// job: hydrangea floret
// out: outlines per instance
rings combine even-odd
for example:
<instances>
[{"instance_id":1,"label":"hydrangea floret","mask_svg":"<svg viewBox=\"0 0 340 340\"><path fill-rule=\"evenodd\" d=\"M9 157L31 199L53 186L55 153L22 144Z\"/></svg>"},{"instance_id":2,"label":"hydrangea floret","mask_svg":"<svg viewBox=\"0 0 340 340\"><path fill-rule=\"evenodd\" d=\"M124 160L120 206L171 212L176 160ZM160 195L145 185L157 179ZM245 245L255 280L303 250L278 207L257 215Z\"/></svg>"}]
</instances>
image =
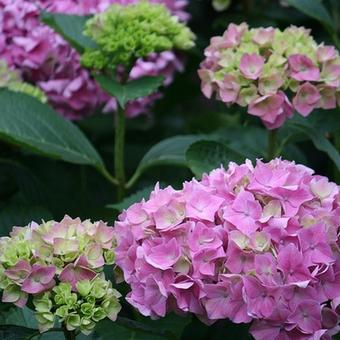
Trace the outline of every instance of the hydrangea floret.
<instances>
[{"instance_id":1,"label":"hydrangea floret","mask_svg":"<svg viewBox=\"0 0 340 340\"><path fill-rule=\"evenodd\" d=\"M27 94L34 97L43 103L47 103L47 99L44 93L38 88L28 83L22 81L18 72L14 70L10 70L7 64L4 60L0 60L0 88L6 88L14 92L18 92Z\"/></svg>"},{"instance_id":2,"label":"hydrangea floret","mask_svg":"<svg viewBox=\"0 0 340 340\"><path fill-rule=\"evenodd\" d=\"M94 112L96 108L104 106L104 112L111 112L117 109L116 99L110 97L102 91L87 71L80 65L80 56L64 39L40 21L39 16L42 10L66 14L81 15L97 14L104 11L112 4L130 5L139 1L137 0L93 0L89 1L67 0L60 1L56 0L0 0L0 59L5 60L11 69L18 70L24 80L42 89L47 97L49 102L60 114L69 119L80 119ZM174 51L169 50L159 53L154 53L137 61L130 73L130 79L135 79L145 76L156 76L163 75L165 79L164 85L169 85L172 81L175 71L183 71L183 62ZM157 93L128 103L126 111L126 115L131 118L143 114L148 113L152 104L161 94ZM188 14L185 10L188 1L168 0L150 0L150 3L163 4L184 23L188 20Z\"/></svg>"},{"instance_id":3,"label":"hydrangea floret","mask_svg":"<svg viewBox=\"0 0 340 340\"><path fill-rule=\"evenodd\" d=\"M116 70L118 65L130 66L134 64L137 59L146 57L152 53L175 49L188 49L193 46L194 35L187 26L180 22L177 17L171 15L170 11L163 5L159 4L152 4L147 1L142 1L128 6L117 5L113 5L106 11L95 16L87 22L85 33L96 43L97 47L93 49L88 49L82 56L81 61L84 66L93 69L102 70L107 69Z\"/></svg>"},{"instance_id":4,"label":"hydrangea floret","mask_svg":"<svg viewBox=\"0 0 340 340\"><path fill-rule=\"evenodd\" d=\"M236 323L252 323L251 332L257 340L276 339L327 339L339 331L340 309L340 255L339 251L340 211L340 187L323 176L315 175L311 169L286 160L274 159L268 163L258 160L255 166L249 161L239 165L231 162L227 170L222 167L204 175L201 181L194 180L184 183L182 190L174 190L171 186L161 190L157 184L149 199L132 205L120 215L115 224L117 241L116 261L131 289L126 299L144 315L154 318L164 317L169 312L192 312L209 325L220 319L229 319Z\"/></svg>"},{"instance_id":5,"label":"hydrangea floret","mask_svg":"<svg viewBox=\"0 0 340 340\"><path fill-rule=\"evenodd\" d=\"M213 37L210 44L205 51L205 58L198 73L201 79L201 86L203 94L210 99L214 93L217 99L229 105L236 103L241 106L246 107L249 114L260 118L268 129L274 129L279 127L296 111L306 118L315 108L332 109L340 105L340 59L339 54L335 47L316 43L308 30L302 27L291 26L282 31L273 27L250 29L245 22L239 25L230 24L222 36Z\"/></svg>"},{"instance_id":6,"label":"hydrangea floret","mask_svg":"<svg viewBox=\"0 0 340 340\"><path fill-rule=\"evenodd\" d=\"M121 307L119 301L120 293L112 288L112 283L106 280L103 271L104 265L113 265L115 258L114 251L115 241L113 228L100 221L92 223L88 220L82 222L79 218L73 219L66 215L61 222L49 221L39 225L33 222L25 227L14 227L9 237L0 237L0 289L2 289L2 302L12 303L18 307L24 307L31 296L35 309L35 316L41 332L45 332L54 326L57 319L64 324L68 331L79 330L85 334L89 334L93 329L98 321L108 317L115 322Z\"/></svg>"}]
</instances>

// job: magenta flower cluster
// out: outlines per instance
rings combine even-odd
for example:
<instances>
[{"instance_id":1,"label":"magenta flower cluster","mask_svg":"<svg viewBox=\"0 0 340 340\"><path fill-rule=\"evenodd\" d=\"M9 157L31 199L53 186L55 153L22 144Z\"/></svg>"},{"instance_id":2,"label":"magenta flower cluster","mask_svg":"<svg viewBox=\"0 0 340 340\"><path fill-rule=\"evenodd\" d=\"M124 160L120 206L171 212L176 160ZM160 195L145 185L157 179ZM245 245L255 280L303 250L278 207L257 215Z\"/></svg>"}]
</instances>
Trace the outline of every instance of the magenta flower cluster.
<instances>
[{"instance_id":1,"label":"magenta flower cluster","mask_svg":"<svg viewBox=\"0 0 340 340\"><path fill-rule=\"evenodd\" d=\"M108 97L91 78L89 72L80 66L80 55L57 34L39 20L41 9L59 13L80 15L93 14L103 11L113 3L128 4L137 2L133 0L85 0L81 1L71 0L38 0L34 1L26 0L0 0L0 59L4 59L10 67L18 70L22 73L24 80L34 83L44 91L50 102L62 115L70 119L79 119L94 112L97 107L104 105L104 111L111 111L116 109L116 101ZM171 83L174 72L182 70L182 62L174 52L168 51L158 54L154 54L143 60L138 60L131 72L130 78L135 79L142 76L165 75L165 85ZM127 115L133 117L147 112L155 99L160 97L160 94L155 94L128 104ZM188 20L188 14L184 11L187 1L169 0L149 0L156 3L163 3L176 15L182 20Z\"/></svg>"},{"instance_id":2,"label":"magenta flower cluster","mask_svg":"<svg viewBox=\"0 0 340 340\"><path fill-rule=\"evenodd\" d=\"M340 309L340 258L339 254L340 208L340 188L325 177L314 175L312 169L279 158L267 163L258 160L255 167L250 161L240 165L231 162L228 169L219 168L204 176L201 181L194 180L184 183L182 190L175 190L171 187L160 189L158 184L148 200L134 204L121 214L114 226L117 240L116 263L123 271L125 280L132 288L126 299L144 315L154 318L162 317L171 311L193 313L208 324L220 319L229 319L236 323L247 323L254 321L250 331L256 339L324 339L339 331Z\"/></svg>"},{"instance_id":3,"label":"magenta flower cluster","mask_svg":"<svg viewBox=\"0 0 340 340\"><path fill-rule=\"evenodd\" d=\"M201 79L202 91L206 97L210 98L215 92L217 99L229 105L236 103L247 108L249 114L260 118L268 129L274 129L280 127L287 119L293 115L294 110L304 117L308 116L315 108L330 109L335 108L340 105L340 60L338 52L334 46L318 45L310 35L310 31L303 28L291 26L283 31L271 27L263 28L249 29L247 24L243 23L239 25L230 24L222 36L213 37L210 44L205 51L205 58L198 73Z\"/></svg>"}]
</instances>

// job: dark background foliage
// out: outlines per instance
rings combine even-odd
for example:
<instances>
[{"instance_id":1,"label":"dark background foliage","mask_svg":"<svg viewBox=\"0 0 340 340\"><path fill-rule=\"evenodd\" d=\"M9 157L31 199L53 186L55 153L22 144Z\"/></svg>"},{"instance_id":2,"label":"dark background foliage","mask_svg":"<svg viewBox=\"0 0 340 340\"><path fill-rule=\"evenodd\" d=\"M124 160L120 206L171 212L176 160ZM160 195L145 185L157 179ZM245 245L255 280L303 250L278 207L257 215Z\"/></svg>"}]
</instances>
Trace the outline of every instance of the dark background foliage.
<instances>
[{"instance_id":1,"label":"dark background foliage","mask_svg":"<svg viewBox=\"0 0 340 340\"><path fill-rule=\"evenodd\" d=\"M190 52L182 56L186 65L184 72L176 75L174 82L162 90L164 97L155 104L151 114L127 121L126 163L128 178L132 175L146 152L154 145L166 138L179 135L209 135L214 134L249 153L250 158L260 157L266 146L266 132L259 121L249 116L239 107L228 108L220 102L206 99L201 93L197 70L203 57L203 51L212 36L221 35L230 22L240 23L244 21L253 27L264 26L275 26L283 29L290 25L304 26L312 29L312 34L318 42L334 44L340 28L340 2L336 0L322 1L332 16L333 28L315 18L299 11L294 7L283 7L278 0L234 0L226 11L216 12L208 0L191 0L189 7L191 17L190 26L197 36L197 46ZM113 223L119 210L106 207L115 202L115 187L93 168L85 165L75 165L43 157L6 142L0 143L0 235L7 235L12 225L24 225L32 220L49 219L60 219L66 214L83 218L100 219ZM172 316L162 321L154 322L141 319L126 305L122 317L130 317L163 331L178 329L176 335L152 334L142 329L125 327L123 319L120 326L105 321L93 337L104 339L138 339L180 338L183 330L182 339L249 339L248 326L236 326L222 321L209 328L197 320ZM339 171L325 152L316 149L315 144L303 134L297 133L292 136L293 143L284 148L283 157L311 166L316 172L339 182ZM99 113L76 123L95 146L109 169L113 169L113 137L114 125L113 116ZM131 198L129 202L140 199L158 181L163 185L170 184L179 188L182 182L191 178L194 174L185 166L157 165L147 170L129 191L128 195L144 190ZM340 147L340 128L339 109L328 112L316 111L307 119L309 124L336 146ZM6 323L32 327L32 321L28 310L8 312L8 306L0 305L0 325ZM9 328L5 331L0 327L0 338L26 338L26 333L20 334ZM281 139L287 137L291 132L288 122L279 134ZM50 333L48 338L59 339L61 335ZM120 290L127 291L123 285ZM119 208L127 204L123 202Z\"/></svg>"}]
</instances>

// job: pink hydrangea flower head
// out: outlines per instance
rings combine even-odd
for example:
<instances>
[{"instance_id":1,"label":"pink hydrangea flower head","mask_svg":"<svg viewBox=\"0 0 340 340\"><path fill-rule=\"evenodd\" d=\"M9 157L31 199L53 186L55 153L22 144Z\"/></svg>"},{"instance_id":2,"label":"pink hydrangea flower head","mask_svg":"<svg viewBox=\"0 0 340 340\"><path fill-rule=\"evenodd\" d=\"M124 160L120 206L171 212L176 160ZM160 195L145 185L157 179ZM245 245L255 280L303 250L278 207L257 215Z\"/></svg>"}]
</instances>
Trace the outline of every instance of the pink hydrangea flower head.
<instances>
[{"instance_id":1,"label":"pink hydrangea flower head","mask_svg":"<svg viewBox=\"0 0 340 340\"><path fill-rule=\"evenodd\" d=\"M335 47L316 43L310 34L310 30L300 27L291 26L282 31L273 27L249 29L245 23L240 25L230 24L222 36L213 37L205 51L205 58L202 62L198 71L201 82L202 93L208 98L212 98L215 93L216 99L223 102L228 106L235 104L248 108L247 112L260 118L267 129L278 129L296 111L304 116L308 116L315 108L332 109L340 105L340 57Z\"/></svg>"},{"instance_id":2,"label":"pink hydrangea flower head","mask_svg":"<svg viewBox=\"0 0 340 340\"><path fill-rule=\"evenodd\" d=\"M157 184L149 199L133 205L121 213L114 227L117 240L116 263L122 270L126 281L131 289L126 300L144 315L159 318L171 312L185 313L192 312L209 325L219 319L229 319L236 323L253 322L251 331L255 339L264 340L270 337L277 339L321 339L338 332L338 320L340 263L339 248L340 214L339 199L340 187L324 177L315 175L311 169L282 159L275 159L268 163L257 160L255 167L249 161L240 165L231 162L228 169L220 168L204 175L201 181L194 180L184 183L182 190L175 190L170 187L161 190Z\"/></svg>"}]
</instances>

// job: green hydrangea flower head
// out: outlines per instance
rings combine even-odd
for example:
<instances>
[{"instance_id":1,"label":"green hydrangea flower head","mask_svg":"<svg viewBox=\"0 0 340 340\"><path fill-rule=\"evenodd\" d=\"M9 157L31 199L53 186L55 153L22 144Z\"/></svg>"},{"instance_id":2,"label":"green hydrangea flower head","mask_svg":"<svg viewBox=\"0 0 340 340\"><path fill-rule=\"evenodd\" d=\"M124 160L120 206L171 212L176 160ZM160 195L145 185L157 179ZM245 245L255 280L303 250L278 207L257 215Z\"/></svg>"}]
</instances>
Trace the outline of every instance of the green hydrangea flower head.
<instances>
[{"instance_id":1,"label":"green hydrangea flower head","mask_svg":"<svg viewBox=\"0 0 340 340\"><path fill-rule=\"evenodd\" d=\"M18 92L27 94L34 97L43 103L47 103L47 99L44 93L38 88L30 84L23 82L19 75L16 71L10 70L4 60L0 60L0 88L6 88L14 92Z\"/></svg>"},{"instance_id":2,"label":"green hydrangea flower head","mask_svg":"<svg viewBox=\"0 0 340 340\"><path fill-rule=\"evenodd\" d=\"M26 305L28 301L32 301L35 308L35 315L40 332L44 332L53 327L56 322L60 323L70 331L76 330L88 334L92 331L98 321L108 318L114 321L121 307L119 301L120 293L113 288L111 282L105 279L104 266L114 264L114 251L116 244L114 229L102 221L98 221L93 223L89 220L83 221L79 218L72 219L67 215L61 222L49 221L39 224L32 222L26 227L13 227L8 237L0 237L0 279L1 301L22 308Z\"/></svg>"},{"instance_id":3,"label":"green hydrangea flower head","mask_svg":"<svg viewBox=\"0 0 340 340\"><path fill-rule=\"evenodd\" d=\"M97 49L90 49L85 52L82 57L82 64L86 67L99 70L108 69L116 69L117 65L122 65L129 66L139 58L145 57L154 52L160 52L173 49L187 50L194 46L194 41L195 37L189 28L179 21L176 16L172 16L168 9L163 4L152 4L147 1L140 1L140 2L126 6L115 4L108 8L108 10L95 16L87 22L85 34L91 38L97 45Z\"/></svg>"}]
</instances>

